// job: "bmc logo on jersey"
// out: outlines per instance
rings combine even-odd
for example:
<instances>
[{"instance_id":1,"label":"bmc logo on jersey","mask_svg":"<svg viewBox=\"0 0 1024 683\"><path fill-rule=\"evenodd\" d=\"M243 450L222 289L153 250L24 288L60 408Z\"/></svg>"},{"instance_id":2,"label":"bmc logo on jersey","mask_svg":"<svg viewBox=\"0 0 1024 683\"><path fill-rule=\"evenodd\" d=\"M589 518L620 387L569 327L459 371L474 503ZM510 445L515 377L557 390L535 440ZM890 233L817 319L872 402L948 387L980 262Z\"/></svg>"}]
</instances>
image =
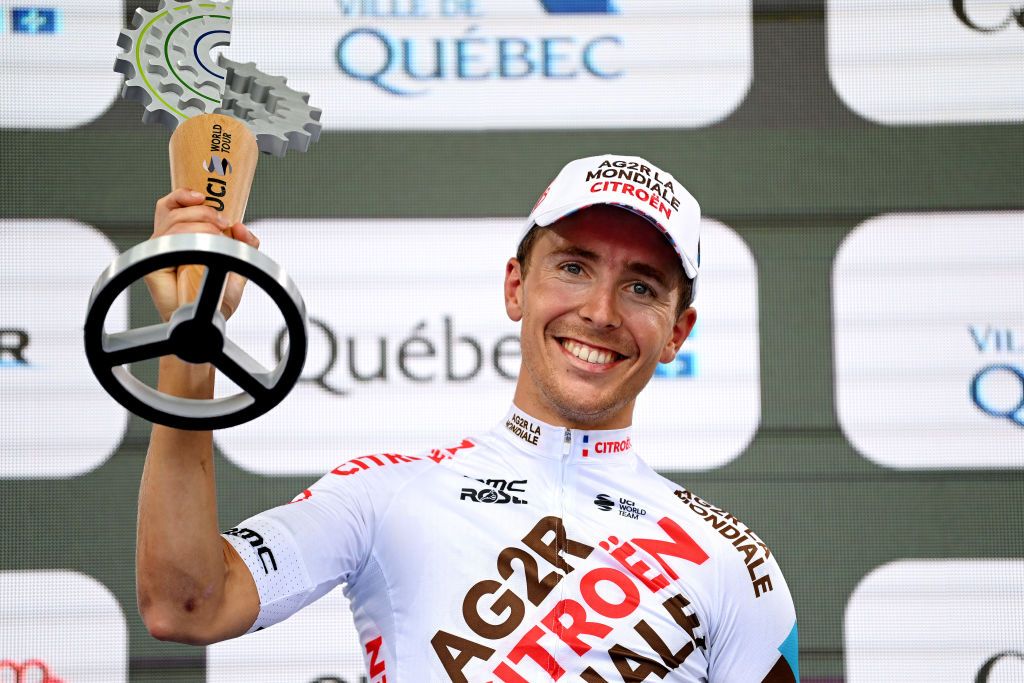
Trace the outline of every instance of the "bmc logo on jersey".
<instances>
[{"instance_id":1,"label":"bmc logo on jersey","mask_svg":"<svg viewBox=\"0 0 1024 683\"><path fill-rule=\"evenodd\" d=\"M473 488L465 487L461 489L460 500L467 500L480 503L507 504L527 504L528 501L514 494L519 493L525 493L525 486L528 480L476 479L480 483L485 485L481 488Z\"/></svg>"}]
</instances>

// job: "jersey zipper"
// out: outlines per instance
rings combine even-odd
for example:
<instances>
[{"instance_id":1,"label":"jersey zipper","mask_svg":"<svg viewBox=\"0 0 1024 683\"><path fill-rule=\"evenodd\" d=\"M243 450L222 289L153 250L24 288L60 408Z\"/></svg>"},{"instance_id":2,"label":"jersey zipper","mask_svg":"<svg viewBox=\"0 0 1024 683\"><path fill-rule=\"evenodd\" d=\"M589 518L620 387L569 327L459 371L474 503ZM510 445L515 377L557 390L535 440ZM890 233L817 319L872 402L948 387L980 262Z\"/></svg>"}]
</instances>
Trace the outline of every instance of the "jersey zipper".
<instances>
[{"instance_id":1,"label":"jersey zipper","mask_svg":"<svg viewBox=\"0 0 1024 683\"><path fill-rule=\"evenodd\" d=\"M572 446L572 430L565 427L563 441L562 456L559 466L559 484L558 488L559 508L559 518L562 522L563 534L563 538L568 538L567 528L568 524L566 505L566 493L565 488L567 464L568 464ZM567 581L560 581L558 585L559 597L560 601L565 599L566 595L566 587ZM559 557L565 552L565 548L558 548Z\"/></svg>"}]
</instances>

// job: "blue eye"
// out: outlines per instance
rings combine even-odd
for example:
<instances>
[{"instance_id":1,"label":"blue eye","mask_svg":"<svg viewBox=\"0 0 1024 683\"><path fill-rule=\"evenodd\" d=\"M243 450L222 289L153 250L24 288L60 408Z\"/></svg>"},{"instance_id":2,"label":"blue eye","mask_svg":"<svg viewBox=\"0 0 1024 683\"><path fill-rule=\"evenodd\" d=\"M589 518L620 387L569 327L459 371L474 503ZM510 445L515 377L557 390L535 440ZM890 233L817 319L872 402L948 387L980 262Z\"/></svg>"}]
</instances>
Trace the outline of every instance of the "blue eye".
<instances>
[{"instance_id":1,"label":"blue eye","mask_svg":"<svg viewBox=\"0 0 1024 683\"><path fill-rule=\"evenodd\" d=\"M572 274L582 274L582 266L577 263L568 263L563 266L563 269Z\"/></svg>"},{"instance_id":2,"label":"blue eye","mask_svg":"<svg viewBox=\"0 0 1024 683\"><path fill-rule=\"evenodd\" d=\"M649 286L644 283L640 282L636 282L631 285L632 293L639 295L650 295L654 293Z\"/></svg>"}]
</instances>

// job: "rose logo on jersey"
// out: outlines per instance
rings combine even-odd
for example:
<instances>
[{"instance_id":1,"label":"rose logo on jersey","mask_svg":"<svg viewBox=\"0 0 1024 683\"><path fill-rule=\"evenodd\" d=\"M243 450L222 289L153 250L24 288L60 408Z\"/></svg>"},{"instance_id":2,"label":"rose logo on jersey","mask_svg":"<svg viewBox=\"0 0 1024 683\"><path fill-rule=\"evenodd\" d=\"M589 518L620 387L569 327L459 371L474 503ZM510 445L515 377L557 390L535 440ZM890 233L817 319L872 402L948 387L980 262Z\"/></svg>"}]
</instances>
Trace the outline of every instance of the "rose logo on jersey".
<instances>
[{"instance_id":1,"label":"rose logo on jersey","mask_svg":"<svg viewBox=\"0 0 1024 683\"><path fill-rule=\"evenodd\" d=\"M516 495L525 493L526 480L482 479L473 479L484 485L482 488L462 487L459 500L468 500L473 502L495 504L528 504L527 500Z\"/></svg>"}]
</instances>

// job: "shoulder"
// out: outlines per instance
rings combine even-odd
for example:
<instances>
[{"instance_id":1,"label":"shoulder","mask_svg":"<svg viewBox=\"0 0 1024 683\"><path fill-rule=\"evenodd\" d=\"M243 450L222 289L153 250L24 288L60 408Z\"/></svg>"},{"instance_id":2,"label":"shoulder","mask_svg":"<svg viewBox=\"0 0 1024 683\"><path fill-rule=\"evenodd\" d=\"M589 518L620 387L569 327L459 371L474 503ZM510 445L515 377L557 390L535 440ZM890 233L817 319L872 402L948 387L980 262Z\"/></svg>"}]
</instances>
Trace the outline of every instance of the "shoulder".
<instances>
[{"instance_id":1,"label":"shoulder","mask_svg":"<svg viewBox=\"0 0 1024 683\"><path fill-rule=\"evenodd\" d=\"M730 512L683 487L666 480L682 508L681 513L702 527L701 540L706 543L715 567L717 606L709 631L712 671L727 680L760 680L770 669L774 674L779 667L796 667L796 614L790 590L774 553L756 532Z\"/></svg>"},{"instance_id":2,"label":"shoulder","mask_svg":"<svg viewBox=\"0 0 1024 683\"><path fill-rule=\"evenodd\" d=\"M674 497L673 514L684 527L693 531L694 536L715 561L725 591L730 592L739 589L755 600L779 588L785 590L785 583L775 555L767 544L756 531L729 511L705 499L683 486L657 474L662 486Z\"/></svg>"}]
</instances>

